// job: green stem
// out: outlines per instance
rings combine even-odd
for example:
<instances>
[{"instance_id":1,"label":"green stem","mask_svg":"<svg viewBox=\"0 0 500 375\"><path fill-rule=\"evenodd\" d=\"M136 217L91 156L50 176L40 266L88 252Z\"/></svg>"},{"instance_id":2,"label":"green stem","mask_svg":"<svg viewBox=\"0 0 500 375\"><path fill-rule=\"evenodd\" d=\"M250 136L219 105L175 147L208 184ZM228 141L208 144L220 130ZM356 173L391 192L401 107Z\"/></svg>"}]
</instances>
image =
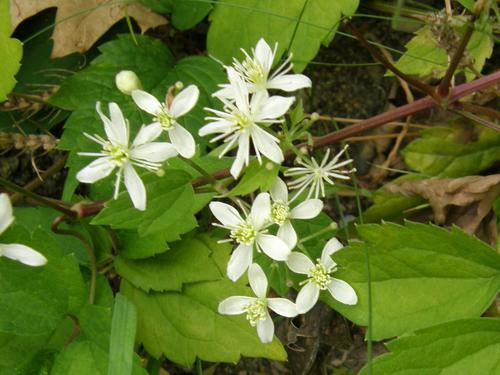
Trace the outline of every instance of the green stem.
<instances>
[{"instance_id":1,"label":"green stem","mask_svg":"<svg viewBox=\"0 0 500 375\"><path fill-rule=\"evenodd\" d=\"M203 375L202 361L197 356L196 361L196 374L199 375Z\"/></svg>"},{"instance_id":2,"label":"green stem","mask_svg":"<svg viewBox=\"0 0 500 375\"><path fill-rule=\"evenodd\" d=\"M334 222L332 222L332 223L324 228L323 228L308 236L303 238L298 242L301 244L302 244L308 241L326 233L332 231L337 231L338 227L336 223Z\"/></svg>"},{"instance_id":3,"label":"green stem","mask_svg":"<svg viewBox=\"0 0 500 375\"><path fill-rule=\"evenodd\" d=\"M217 192L221 192L221 188L218 180L212 175L197 163L190 159L179 156L179 158L192 168L196 170L206 181L212 185Z\"/></svg>"},{"instance_id":4,"label":"green stem","mask_svg":"<svg viewBox=\"0 0 500 375\"><path fill-rule=\"evenodd\" d=\"M147 370L150 375L159 375L161 368L161 360L154 358L150 356L148 360L147 366Z\"/></svg>"}]
</instances>

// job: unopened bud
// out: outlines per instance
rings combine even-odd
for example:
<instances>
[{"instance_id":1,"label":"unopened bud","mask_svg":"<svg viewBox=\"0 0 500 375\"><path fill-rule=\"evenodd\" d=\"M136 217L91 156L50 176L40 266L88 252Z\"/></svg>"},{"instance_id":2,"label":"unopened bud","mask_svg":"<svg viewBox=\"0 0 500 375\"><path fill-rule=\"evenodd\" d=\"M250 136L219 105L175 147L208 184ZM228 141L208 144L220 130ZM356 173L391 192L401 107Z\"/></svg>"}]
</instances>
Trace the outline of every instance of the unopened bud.
<instances>
[{"instance_id":1,"label":"unopened bud","mask_svg":"<svg viewBox=\"0 0 500 375\"><path fill-rule=\"evenodd\" d=\"M313 112L310 117L310 120L313 122L318 121L320 119L320 115L316 112Z\"/></svg>"},{"instance_id":2,"label":"unopened bud","mask_svg":"<svg viewBox=\"0 0 500 375\"><path fill-rule=\"evenodd\" d=\"M115 82L118 89L123 93L127 95L130 95L132 91L138 89L142 89L141 83L135 72L128 70L123 70L118 73L115 78Z\"/></svg>"},{"instance_id":3,"label":"unopened bud","mask_svg":"<svg viewBox=\"0 0 500 375\"><path fill-rule=\"evenodd\" d=\"M175 86L175 90L179 91L183 89L184 87L184 86L183 82L179 81L177 81L174 86Z\"/></svg>"},{"instance_id":4,"label":"unopened bud","mask_svg":"<svg viewBox=\"0 0 500 375\"><path fill-rule=\"evenodd\" d=\"M267 162L265 165L265 168L270 171L273 170L274 166L275 165L271 162Z\"/></svg>"},{"instance_id":5,"label":"unopened bud","mask_svg":"<svg viewBox=\"0 0 500 375\"><path fill-rule=\"evenodd\" d=\"M308 154L308 148L306 146L302 146L299 150L301 154L306 155Z\"/></svg>"},{"instance_id":6,"label":"unopened bud","mask_svg":"<svg viewBox=\"0 0 500 375\"><path fill-rule=\"evenodd\" d=\"M164 170L160 168L160 170L159 168L156 172L156 175L159 177L163 177L165 175L165 171Z\"/></svg>"}]
</instances>

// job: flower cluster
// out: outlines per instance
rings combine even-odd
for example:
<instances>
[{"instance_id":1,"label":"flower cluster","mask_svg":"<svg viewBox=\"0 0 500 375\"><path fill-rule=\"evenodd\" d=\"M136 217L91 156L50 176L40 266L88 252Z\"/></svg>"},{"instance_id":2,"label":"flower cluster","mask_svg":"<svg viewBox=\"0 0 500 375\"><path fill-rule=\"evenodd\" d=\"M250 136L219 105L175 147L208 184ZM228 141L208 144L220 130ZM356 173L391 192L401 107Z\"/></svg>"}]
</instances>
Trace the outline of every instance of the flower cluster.
<instances>
[{"instance_id":1,"label":"flower cluster","mask_svg":"<svg viewBox=\"0 0 500 375\"><path fill-rule=\"evenodd\" d=\"M0 244L0 257L3 256L17 261L26 265L36 267L45 265L47 263L47 259L37 251L25 245L19 244ZM13 223L14 219L12 206L9 198L7 194L3 193L0 196L0 235Z\"/></svg>"},{"instance_id":2,"label":"flower cluster","mask_svg":"<svg viewBox=\"0 0 500 375\"><path fill-rule=\"evenodd\" d=\"M214 142L222 139L227 144L219 155L223 156L237 144L238 148L235 160L230 171L234 178L238 177L243 167L249 164L250 144L251 142L257 158L262 163L261 154L276 163L281 164L284 159L278 138L272 134L271 125L283 122L283 116L288 110L294 101L295 97L270 96L268 89L275 89L289 92L312 86L309 78L301 74L286 74L293 68L289 58L272 74L271 70L276 54L277 44L273 52L264 39L260 39L252 52L253 56L242 50L246 58L243 62L235 60L232 67L226 67L229 83L221 85L221 89L214 94L224 105L224 111L205 108L214 115L206 118L209 122L198 131L201 136L212 134L219 134L210 141Z\"/></svg>"}]
</instances>

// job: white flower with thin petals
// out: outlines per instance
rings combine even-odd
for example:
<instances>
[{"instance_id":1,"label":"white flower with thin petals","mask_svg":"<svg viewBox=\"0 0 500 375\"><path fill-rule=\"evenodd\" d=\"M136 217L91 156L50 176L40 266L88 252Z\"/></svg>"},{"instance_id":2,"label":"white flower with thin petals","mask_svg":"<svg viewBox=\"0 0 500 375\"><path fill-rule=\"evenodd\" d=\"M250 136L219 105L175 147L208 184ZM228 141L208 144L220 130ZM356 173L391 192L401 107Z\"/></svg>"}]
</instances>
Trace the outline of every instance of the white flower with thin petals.
<instances>
[{"instance_id":1,"label":"white flower with thin petals","mask_svg":"<svg viewBox=\"0 0 500 375\"><path fill-rule=\"evenodd\" d=\"M347 170L340 168L352 162L352 159L350 159L339 162L340 157L344 154L349 145L347 145L329 161L330 149L328 149L320 165L313 157L308 161L299 160L298 163L302 167L294 167L290 168L285 172L285 176L296 177L296 179L289 183L290 189L298 190L294 195L293 199L300 195L308 186L310 186L307 199L314 195L317 199L320 195L325 198L325 181L331 185L335 184L332 178L347 180L351 177L347 175L356 171L354 168Z\"/></svg>"},{"instance_id":2,"label":"white flower with thin petals","mask_svg":"<svg viewBox=\"0 0 500 375\"><path fill-rule=\"evenodd\" d=\"M228 297L219 304L218 308L219 314L234 315L246 314L246 318L249 322L251 326L255 326L260 340L264 343L268 343L272 342L274 334L274 324L268 312L268 308L280 315L286 317L294 317L298 314L295 303L283 298L266 298L268 285L266 275L258 264L254 263L249 268L248 277L250 285L256 297L242 296L236 296Z\"/></svg>"},{"instance_id":3,"label":"white flower with thin petals","mask_svg":"<svg viewBox=\"0 0 500 375\"><path fill-rule=\"evenodd\" d=\"M4 256L13 260L15 260L26 265L35 267L44 265L47 263L47 259L37 251L25 245L19 244L0 244L0 256ZM12 206L9 198L7 194L3 193L0 196L0 235L13 223L14 219Z\"/></svg>"},{"instance_id":4,"label":"white flower with thin petals","mask_svg":"<svg viewBox=\"0 0 500 375\"><path fill-rule=\"evenodd\" d=\"M277 236L287 243L290 249L294 248L297 242L297 235L291 223L290 219L311 219L319 215L323 208L323 202L318 199L308 199L302 202L293 208L289 208L292 202L288 198L288 190L284 181L277 177L275 184L271 187L270 194L272 199L271 212L270 216L272 221L279 226Z\"/></svg>"},{"instance_id":5,"label":"white flower with thin petals","mask_svg":"<svg viewBox=\"0 0 500 375\"><path fill-rule=\"evenodd\" d=\"M220 111L208 108L205 109L217 115L205 119L211 121L199 130L199 135L204 136L210 134L221 133L210 141L213 142L223 139L227 144L219 156L221 157L225 154L237 143L238 147L236 158L231 168L231 173L234 178L238 177L244 165L249 165L250 140L252 143L260 164L262 154L274 162L280 164L284 159L283 154L279 146L279 140L262 128L272 124L283 122L281 118L288 110L295 99L276 96L269 97L265 91L253 95L249 101L249 93L248 89L235 70L229 67L228 76L235 93L235 103L221 98L225 105L225 111Z\"/></svg>"},{"instance_id":6,"label":"white flower with thin petals","mask_svg":"<svg viewBox=\"0 0 500 375\"><path fill-rule=\"evenodd\" d=\"M211 202L209 206L214 216L219 220L222 225L218 224L214 224L230 230L230 239L222 241L235 241L238 245L232 254L227 267L227 274L230 279L234 281L239 279L252 263L253 259L253 251L254 246L258 252L262 251L271 258L278 261L283 261L287 259L290 254L290 250L285 242L276 236L268 234L266 229L271 209L270 198L268 193L260 193L256 198L252 206L249 214L243 219L237 210L230 205L220 202Z\"/></svg>"},{"instance_id":7,"label":"white flower with thin petals","mask_svg":"<svg viewBox=\"0 0 500 375\"><path fill-rule=\"evenodd\" d=\"M199 89L194 85L189 85L175 96L170 105L162 103L152 95L142 90L136 90L132 91L132 97L137 106L146 112L154 116L152 126L167 131L171 142L174 146L180 155L186 158L191 158L195 153L196 146L194 139L190 133L176 121L177 119L190 111L195 105L199 97Z\"/></svg>"},{"instance_id":8,"label":"white flower with thin petals","mask_svg":"<svg viewBox=\"0 0 500 375\"><path fill-rule=\"evenodd\" d=\"M84 133L84 135L102 146L102 151L97 153L89 152L79 152L78 154L84 156L94 156L99 157L77 173L76 178L82 183L93 183L108 176L117 168L114 196L115 200L118 194L121 181L123 175L126 188L135 207L140 210L146 210L146 191L142 181L133 166L137 166L152 171L156 171L161 167L161 163L167 159L177 155L175 148L169 142L151 142L160 135L161 129L150 126L142 126L133 142L129 146L129 127L118 105L114 103L109 104L110 119L101 112L99 101L96 105L96 109L103 123L108 140L103 139L100 135L91 135Z\"/></svg>"},{"instance_id":9,"label":"white flower with thin petals","mask_svg":"<svg viewBox=\"0 0 500 375\"><path fill-rule=\"evenodd\" d=\"M239 74L247 85L249 92L253 93L264 90L275 89L291 92L302 88L311 87L311 80L306 76L302 74L286 74L292 69L293 65L290 61L292 56L291 54L272 74L271 70L276 54L278 44L276 43L273 51L262 37L257 43L255 49L252 48L252 57L243 49L241 49L245 56L245 60L240 62L233 58L233 67ZM235 93L233 87L227 84L222 84L220 90L213 94L214 96L231 100L235 98Z\"/></svg>"},{"instance_id":10,"label":"white flower with thin petals","mask_svg":"<svg viewBox=\"0 0 500 375\"><path fill-rule=\"evenodd\" d=\"M292 252L286 262L287 265L293 272L307 275L309 278L300 284L305 284L298 293L296 301L297 309L300 314L305 313L311 309L316 303L322 290L328 290L333 298L344 304L351 305L357 304L358 299L355 291L349 284L342 280L334 278L330 275L336 271L336 263L331 259L331 255L342 248L343 246L335 237L328 241L323 250L321 256L315 264L304 254L297 252Z\"/></svg>"}]
</instances>

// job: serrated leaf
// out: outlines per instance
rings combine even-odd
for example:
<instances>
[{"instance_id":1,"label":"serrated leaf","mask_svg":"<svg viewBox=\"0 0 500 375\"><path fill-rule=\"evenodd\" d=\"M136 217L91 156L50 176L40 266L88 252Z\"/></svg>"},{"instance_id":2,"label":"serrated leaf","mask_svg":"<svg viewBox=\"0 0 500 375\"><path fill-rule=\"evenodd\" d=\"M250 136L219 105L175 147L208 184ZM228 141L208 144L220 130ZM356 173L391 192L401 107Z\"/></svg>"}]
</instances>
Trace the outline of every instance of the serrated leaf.
<instances>
[{"instance_id":1,"label":"serrated leaf","mask_svg":"<svg viewBox=\"0 0 500 375\"><path fill-rule=\"evenodd\" d=\"M165 240L164 233L157 233L143 237L140 236L136 231L130 230L124 230L117 232L120 239L120 256L129 259L141 259L150 257L167 251L169 247Z\"/></svg>"},{"instance_id":2,"label":"serrated leaf","mask_svg":"<svg viewBox=\"0 0 500 375\"><path fill-rule=\"evenodd\" d=\"M279 172L280 165L271 162L266 159L264 159L261 165L257 159L250 163L246 169L242 178L236 186L229 192L228 196L243 196L251 193L259 189L266 191L270 189L275 182Z\"/></svg>"},{"instance_id":3,"label":"serrated leaf","mask_svg":"<svg viewBox=\"0 0 500 375\"><path fill-rule=\"evenodd\" d=\"M483 318L477 319L459 320L431 327L417 332L413 335L388 342L387 347L392 351L377 358L373 361L371 373L366 367L360 371L358 375L374 374L387 375L396 374L400 375L423 374L500 374L500 320Z\"/></svg>"},{"instance_id":4,"label":"serrated leaf","mask_svg":"<svg viewBox=\"0 0 500 375\"><path fill-rule=\"evenodd\" d=\"M325 299L333 307L355 323L361 325L368 325L368 304L366 262L366 251L370 259L373 319L372 330L373 338L377 340L395 336L455 319L479 317L489 306L500 288L500 256L484 243L455 227L450 231L435 226L407 222L405 226L388 223L380 225L370 224L358 226L358 232L364 243L354 242L333 256L334 260L340 264L340 268L335 277L347 281L357 292L360 301L354 306L342 305L325 295Z\"/></svg>"},{"instance_id":5,"label":"serrated leaf","mask_svg":"<svg viewBox=\"0 0 500 375\"><path fill-rule=\"evenodd\" d=\"M140 260L129 260L119 255L115 260L115 267L119 275L129 281L135 286L144 290L147 292L151 289L155 291L181 291L183 284L188 283L217 280L223 277L212 257L212 251L202 240L195 238L187 238L180 241L172 243L169 251L151 258ZM216 251L224 251L227 253L231 250L229 245L220 245Z\"/></svg>"},{"instance_id":6,"label":"serrated leaf","mask_svg":"<svg viewBox=\"0 0 500 375\"><path fill-rule=\"evenodd\" d=\"M19 40L10 38L11 32L11 25L9 13L9 0L0 0L0 61L2 61L2 72L0 75L0 102L4 101L17 82L15 76L21 65L20 63L23 51L22 44Z\"/></svg>"},{"instance_id":7,"label":"serrated leaf","mask_svg":"<svg viewBox=\"0 0 500 375\"><path fill-rule=\"evenodd\" d=\"M262 37L272 46L278 41L277 61L291 43L290 50L293 54L295 71L300 72L306 67L307 63L315 57L322 43L327 45L331 41L340 22L342 15L352 15L360 2L356 0L346 0L340 1L318 0L312 1L300 0L296 1L280 0L227 0L218 2L210 18L212 22L208 33L207 44L209 53L227 64L231 63L233 57L242 58L240 48L250 51L255 46L257 41ZM300 23L295 33L296 26L300 19Z\"/></svg>"},{"instance_id":8,"label":"serrated leaf","mask_svg":"<svg viewBox=\"0 0 500 375\"><path fill-rule=\"evenodd\" d=\"M477 174L491 167L500 160L500 133L489 129L481 129L476 140L465 143L458 141L462 131L457 129L447 128L433 128L427 130L422 133L422 137L412 142L402 151L406 164L413 169L429 176L458 177Z\"/></svg>"},{"instance_id":9,"label":"serrated leaf","mask_svg":"<svg viewBox=\"0 0 500 375\"><path fill-rule=\"evenodd\" d=\"M396 63L396 67L402 72L410 75L427 76L431 76L434 78L442 78L447 68L449 61L448 53L438 41L437 35L434 35L429 26L426 26L416 31L415 36L406 45L406 51ZM476 22L475 29L467 46L466 52L468 57L471 61L475 71L481 72L486 59L490 57L493 50L493 41L491 35L491 24L485 22L482 24ZM465 22L461 16L455 18L455 23L459 25L453 28L454 32L461 36L465 31ZM468 80L474 79L475 75L470 69L465 68L466 76ZM448 43L443 40L443 44ZM458 71L463 71L463 68Z\"/></svg>"},{"instance_id":10,"label":"serrated leaf","mask_svg":"<svg viewBox=\"0 0 500 375\"><path fill-rule=\"evenodd\" d=\"M82 306L85 300L85 289L76 259L72 254L64 255L52 238L40 229L35 230L32 235L23 228L18 226L12 226L2 237L2 243L21 243L34 248L45 256L48 260L47 265L40 267L29 267L4 258L0 258L0 332L22 335L42 335L53 331L62 321L68 313L76 313Z\"/></svg>"},{"instance_id":11,"label":"serrated leaf","mask_svg":"<svg viewBox=\"0 0 500 375\"><path fill-rule=\"evenodd\" d=\"M93 219L92 224L103 225L109 225L113 228L122 229L138 229L139 236L146 236L162 232L166 241L173 241L179 239L179 235L185 233L195 227L197 223L193 215L194 193L191 183L191 177L185 172L171 170L162 177L148 175L144 179L149 199L147 211L138 211L132 205L127 192L122 192L116 200L110 201L104 209Z\"/></svg>"},{"instance_id":12,"label":"serrated leaf","mask_svg":"<svg viewBox=\"0 0 500 375\"><path fill-rule=\"evenodd\" d=\"M262 344L259 340L254 327L250 326L243 316L235 317L224 316L217 313L218 302L231 295L244 295L248 294L248 289L227 279L216 280L185 285L182 293L170 292L161 293L155 292L146 293L126 282L122 283L121 292L129 298L136 306L138 310L138 326L137 339L151 355L158 358L163 354L170 360L186 367L191 367L197 357L204 361L219 362L237 362L241 355L248 357L260 357L278 360L286 359L286 353L277 339L270 344Z\"/></svg>"}]
</instances>

